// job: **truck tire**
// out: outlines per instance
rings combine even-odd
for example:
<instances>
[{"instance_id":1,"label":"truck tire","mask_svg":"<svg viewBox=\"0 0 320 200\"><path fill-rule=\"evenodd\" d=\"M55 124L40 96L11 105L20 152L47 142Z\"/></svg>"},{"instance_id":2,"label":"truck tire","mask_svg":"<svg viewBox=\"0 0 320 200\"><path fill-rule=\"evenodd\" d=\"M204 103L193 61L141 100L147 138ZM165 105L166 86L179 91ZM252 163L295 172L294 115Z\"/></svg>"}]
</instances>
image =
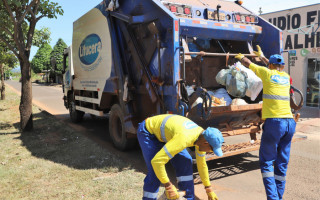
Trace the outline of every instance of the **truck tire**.
<instances>
[{"instance_id":1,"label":"truck tire","mask_svg":"<svg viewBox=\"0 0 320 200\"><path fill-rule=\"evenodd\" d=\"M81 122L85 113L81 111L76 110L75 102L73 98L72 97L71 95L69 98L69 110L70 118L73 123L77 123Z\"/></svg>"},{"instance_id":2,"label":"truck tire","mask_svg":"<svg viewBox=\"0 0 320 200\"><path fill-rule=\"evenodd\" d=\"M110 136L115 147L120 150L123 151L131 149L136 146L137 142L136 138L127 138L127 135L125 131L124 119L124 115L121 108L118 104L114 104L111 108L109 118L109 130Z\"/></svg>"}]
</instances>

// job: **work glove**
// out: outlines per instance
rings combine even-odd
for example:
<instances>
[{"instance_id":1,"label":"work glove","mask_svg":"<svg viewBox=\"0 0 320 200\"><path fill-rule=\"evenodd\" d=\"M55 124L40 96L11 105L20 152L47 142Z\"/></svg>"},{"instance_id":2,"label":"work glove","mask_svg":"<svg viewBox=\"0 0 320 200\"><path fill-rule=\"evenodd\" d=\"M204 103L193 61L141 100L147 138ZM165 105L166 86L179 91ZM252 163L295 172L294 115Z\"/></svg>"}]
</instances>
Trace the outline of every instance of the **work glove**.
<instances>
[{"instance_id":1,"label":"work glove","mask_svg":"<svg viewBox=\"0 0 320 200\"><path fill-rule=\"evenodd\" d=\"M264 57L264 55L262 51L260 46L258 45L256 45L258 51L253 51L254 54L260 58Z\"/></svg>"},{"instance_id":2,"label":"work glove","mask_svg":"<svg viewBox=\"0 0 320 200\"><path fill-rule=\"evenodd\" d=\"M165 193L168 200L172 200L177 199L179 198L179 194L175 186L171 184L170 186L165 187Z\"/></svg>"},{"instance_id":3,"label":"work glove","mask_svg":"<svg viewBox=\"0 0 320 200\"><path fill-rule=\"evenodd\" d=\"M239 54L235 56L235 58L241 61L245 56L243 54L239 53Z\"/></svg>"},{"instance_id":4,"label":"work glove","mask_svg":"<svg viewBox=\"0 0 320 200\"><path fill-rule=\"evenodd\" d=\"M207 188L206 187L206 192L208 196L208 200L218 200L218 199L217 195L216 195L211 187Z\"/></svg>"}]
</instances>

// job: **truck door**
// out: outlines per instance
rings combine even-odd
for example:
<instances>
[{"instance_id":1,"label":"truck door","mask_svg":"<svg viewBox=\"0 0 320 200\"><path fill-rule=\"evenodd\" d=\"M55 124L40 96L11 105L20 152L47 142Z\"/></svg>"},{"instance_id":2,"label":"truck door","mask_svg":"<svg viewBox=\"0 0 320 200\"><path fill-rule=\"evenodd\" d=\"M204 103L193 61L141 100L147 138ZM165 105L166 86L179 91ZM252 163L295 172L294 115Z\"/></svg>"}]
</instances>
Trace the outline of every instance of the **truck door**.
<instances>
[{"instance_id":1,"label":"truck door","mask_svg":"<svg viewBox=\"0 0 320 200\"><path fill-rule=\"evenodd\" d=\"M72 87L71 70L71 59L69 55L70 55L69 48L65 51L63 59L63 74L64 72L63 79L63 86L64 90L68 90Z\"/></svg>"}]
</instances>

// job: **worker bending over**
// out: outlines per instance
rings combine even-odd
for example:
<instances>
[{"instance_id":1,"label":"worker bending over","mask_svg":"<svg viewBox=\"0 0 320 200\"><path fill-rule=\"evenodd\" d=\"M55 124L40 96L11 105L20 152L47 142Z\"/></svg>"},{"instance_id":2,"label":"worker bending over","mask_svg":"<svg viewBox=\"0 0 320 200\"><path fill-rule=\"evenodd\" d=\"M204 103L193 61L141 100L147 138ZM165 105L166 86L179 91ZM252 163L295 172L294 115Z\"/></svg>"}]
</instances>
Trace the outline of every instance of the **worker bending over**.
<instances>
[{"instance_id":1,"label":"worker bending over","mask_svg":"<svg viewBox=\"0 0 320 200\"><path fill-rule=\"evenodd\" d=\"M195 146L195 148L197 167L202 181L204 185L209 200L219 200L211 187L205 156L207 152L213 152L218 156L223 156L221 146L224 141L221 132L217 129L209 127L205 130L186 117L177 115L164 114L148 118L139 125L137 136L148 170L147 176L144 180L143 195L144 200L157 198L160 183L164 184L166 197L169 199L178 199L179 195L175 186L170 182L165 169L165 165L169 160L175 169L179 189L186 192L185 198L190 200L195 198L194 192L193 169L193 165L192 158L186 148Z\"/></svg>"},{"instance_id":2,"label":"worker bending over","mask_svg":"<svg viewBox=\"0 0 320 200\"><path fill-rule=\"evenodd\" d=\"M287 73L283 72L284 66L284 60L282 56L276 54L271 56L269 60L265 58L259 46L257 45L258 51L253 52L268 65L268 68L256 65L240 53L235 57L240 60L243 65L251 69L262 80L263 86L263 96L262 117L265 121L263 127L263 131L259 153L260 166L267 197L268 200L281 200L284 193L286 180L286 175L290 154L291 141L295 131L296 123L293 118L290 106L290 77Z\"/></svg>"}]
</instances>

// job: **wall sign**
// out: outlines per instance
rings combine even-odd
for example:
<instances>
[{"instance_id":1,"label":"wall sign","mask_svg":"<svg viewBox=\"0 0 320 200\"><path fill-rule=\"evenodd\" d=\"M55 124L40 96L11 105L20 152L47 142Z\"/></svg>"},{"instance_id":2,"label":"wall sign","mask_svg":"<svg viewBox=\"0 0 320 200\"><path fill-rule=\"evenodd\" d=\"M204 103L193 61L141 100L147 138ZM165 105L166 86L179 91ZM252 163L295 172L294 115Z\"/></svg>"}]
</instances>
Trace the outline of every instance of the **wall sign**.
<instances>
[{"instance_id":1,"label":"wall sign","mask_svg":"<svg viewBox=\"0 0 320 200\"><path fill-rule=\"evenodd\" d=\"M320 33L318 29L315 34L311 34L312 30L317 29L319 25L320 21L320 10L315 10L305 13L295 13L268 19L270 23L272 23L280 29L284 31L287 30L291 30L301 28L301 29L309 27L309 32L305 34L303 38L299 37L300 34L296 33L297 34L288 34L284 40L284 48L285 50L292 49L315 48L319 48L320 46ZM312 29L310 29L310 26L314 25L314 24L318 23L318 26L316 26Z\"/></svg>"},{"instance_id":2,"label":"wall sign","mask_svg":"<svg viewBox=\"0 0 320 200\"><path fill-rule=\"evenodd\" d=\"M301 49L300 53L302 57L303 55L304 57L310 52L306 49Z\"/></svg>"}]
</instances>

